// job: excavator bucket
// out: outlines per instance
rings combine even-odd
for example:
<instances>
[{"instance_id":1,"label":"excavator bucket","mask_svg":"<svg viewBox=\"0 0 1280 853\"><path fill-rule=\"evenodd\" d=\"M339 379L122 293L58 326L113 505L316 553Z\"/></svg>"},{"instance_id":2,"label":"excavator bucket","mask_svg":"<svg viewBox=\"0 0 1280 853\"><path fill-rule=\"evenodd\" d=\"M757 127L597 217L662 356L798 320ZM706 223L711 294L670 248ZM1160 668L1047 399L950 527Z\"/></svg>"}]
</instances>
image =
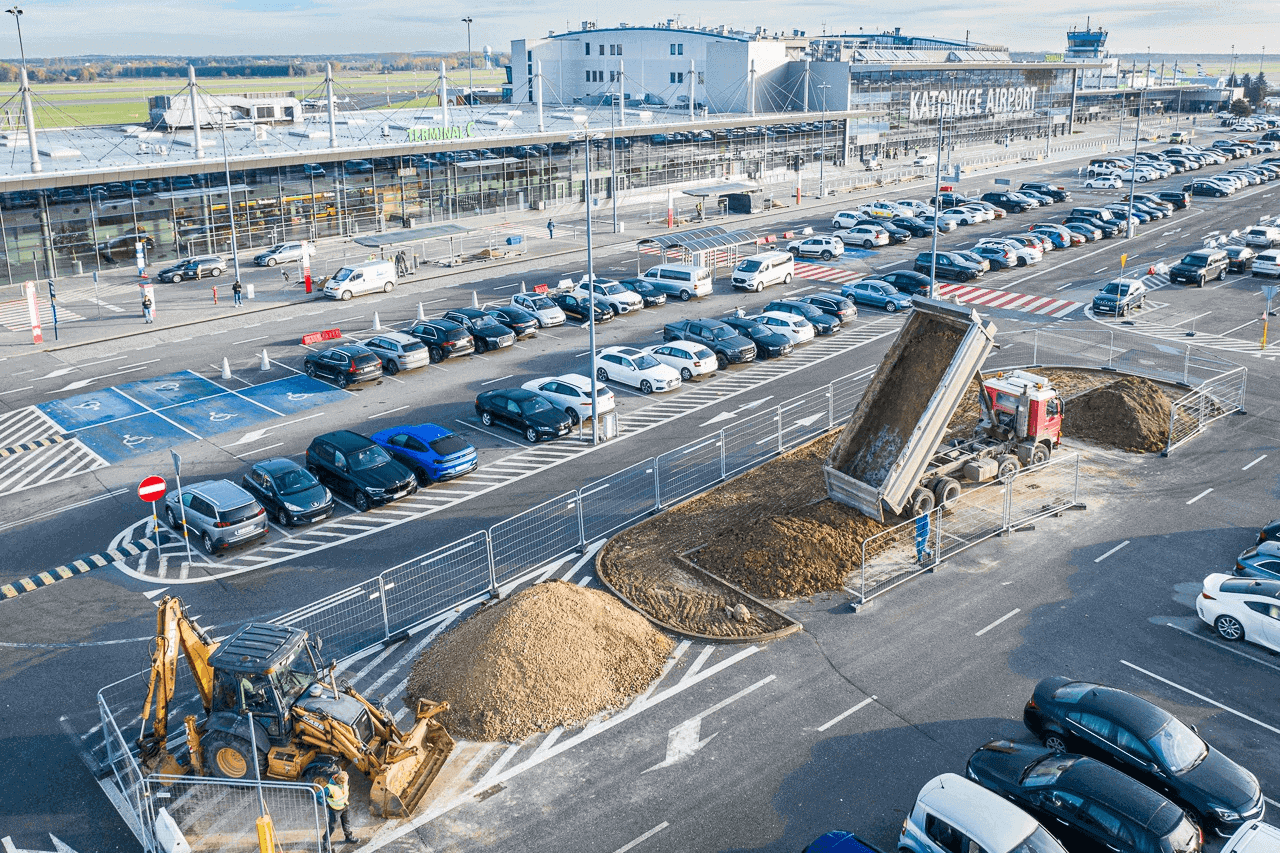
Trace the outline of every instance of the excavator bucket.
<instances>
[{"instance_id":1,"label":"excavator bucket","mask_svg":"<svg viewBox=\"0 0 1280 853\"><path fill-rule=\"evenodd\" d=\"M416 810L440 772L454 747L455 743L443 726L433 718L449 708L447 703L436 703L420 699L414 726L396 742L388 743L381 769L373 779L370 798L372 815L383 818L408 817Z\"/></svg>"}]
</instances>

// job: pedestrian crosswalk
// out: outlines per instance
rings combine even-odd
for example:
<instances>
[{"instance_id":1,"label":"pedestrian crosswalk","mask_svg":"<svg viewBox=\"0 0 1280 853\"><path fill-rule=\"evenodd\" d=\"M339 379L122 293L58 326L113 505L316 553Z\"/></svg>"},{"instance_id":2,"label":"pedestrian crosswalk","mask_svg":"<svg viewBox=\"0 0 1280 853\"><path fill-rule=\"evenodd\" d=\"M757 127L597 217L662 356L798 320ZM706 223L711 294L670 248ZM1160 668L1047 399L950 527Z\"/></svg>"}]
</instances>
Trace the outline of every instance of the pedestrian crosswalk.
<instances>
[{"instance_id":1,"label":"pedestrian crosswalk","mask_svg":"<svg viewBox=\"0 0 1280 853\"><path fill-rule=\"evenodd\" d=\"M1047 296L1038 296L971 286L960 284L939 284L938 289L941 298L957 300L963 304L989 309L995 309L1015 311L1055 318L1061 318L1084 306L1084 303Z\"/></svg>"},{"instance_id":2,"label":"pedestrian crosswalk","mask_svg":"<svg viewBox=\"0 0 1280 853\"><path fill-rule=\"evenodd\" d=\"M827 282L835 284L843 284L857 280L864 277L864 273L833 266L826 266L797 261L794 266L796 277L810 280Z\"/></svg>"},{"instance_id":3,"label":"pedestrian crosswalk","mask_svg":"<svg viewBox=\"0 0 1280 853\"><path fill-rule=\"evenodd\" d=\"M31 329L31 320L27 301L23 299L0 303L0 324L11 331L18 332ZM40 299L37 295L36 300L41 324L47 330L52 330L53 315L48 301ZM59 299L58 313L58 323L82 320L83 316L63 306Z\"/></svg>"}]
</instances>

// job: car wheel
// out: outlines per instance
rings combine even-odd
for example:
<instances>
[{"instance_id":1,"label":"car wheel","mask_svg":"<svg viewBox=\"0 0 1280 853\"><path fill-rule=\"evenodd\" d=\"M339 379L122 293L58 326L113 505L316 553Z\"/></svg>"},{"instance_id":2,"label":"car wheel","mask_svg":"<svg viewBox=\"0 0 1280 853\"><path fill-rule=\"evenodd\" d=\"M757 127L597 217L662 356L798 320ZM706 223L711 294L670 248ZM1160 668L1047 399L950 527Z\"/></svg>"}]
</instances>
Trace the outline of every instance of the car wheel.
<instances>
[{"instance_id":1,"label":"car wheel","mask_svg":"<svg viewBox=\"0 0 1280 853\"><path fill-rule=\"evenodd\" d=\"M868 250L872 248L874 244L871 240L863 240L863 248Z\"/></svg>"},{"instance_id":2,"label":"car wheel","mask_svg":"<svg viewBox=\"0 0 1280 853\"><path fill-rule=\"evenodd\" d=\"M430 485L433 481L431 477L428 473L425 468L419 467L414 468L414 475L418 485L420 488L424 488Z\"/></svg>"},{"instance_id":3,"label":"car wheel","mask_svg":"<svg viewBox=\"0 0 1280 853\"><path fill-rule=\"evenodd\" d=\"M391 281L384 282L383 291L385 293L391 293L395 286L395 283Z\"/></svg>"},{"instance_id":4,"label":"car wheel","mask_svg":"<svg viewBox=\"0 0 1280 853\"><path fill-rule=\"evenodd\" d=\"M971 272L967 272L962 273L960 277L960 282L964 283L972 280L974 276Z\"/></svg>"},{"instance_id":5,"label":"car wheel","mask_svg":"<svg viewBox=\"0 0 1280 853\"><path fill-rule=\"evenodd\" d=\"M1224 639L1232 642L1242 640L1245 635L1245 631L1242 625L1236 618L1229 615L1222 615L1217 618L1214 623L1214 627L1218 634Z\"/></svg>"},{"instance_id":6,"label":"car wheel","mask_svg":"<svg viewBox=\"0 0 1280 853\"><path fill-rule=\"evenodd\" d=\"M206 532L201 535L201 542L207 554L212 555L214 554L213 542L209 534Z\"/></svg>"},{"instance_id":7,"label":"car wheel","mask_svg":"<svg viewBox=\"0 0 1280 853\"><path fill-rule=\"evenodd\" d=\"M1026 258L1021 256L1017 258L1017 266L1021 267L1025 267L1028 262Z\"/></svg>"},{"instance_id":8,"label":"car wheel","mask_svg":"<svg viewBox=\"0 0 1280 853\"><path fill-rule=\"evenodd\" d=\"M602 382L608 381L608 375L606 369L602 367L598 367L596 374L598 380Z\"/></svg>"},{"instance_id":9,"label":"car wheel","mask_svg":"<svg viewBox=\"0 0 1280 853\"><path fill-rule=\"evenodd\" d=\"M180 530L179 522L172 507L166 507L165 514L167 522L169 527L176 532Z\"/></svg>"},{"instance_id":10,"label":"car wheel","mask_svg":"<svg viewBox=\"0 0 1280 853\"><path fill-rule=\"evenodd\" d=\"M290 525L290 517L288 512L282 507L277 509L276 514L276 522L282 527L286 527Z\"/></svg>"},{"instance_id":11,"label":"car wheel","mask_svg":"<svg viewBox=\"0 0 1280 853\"><path fill-rule=\"evenodd\" d=\"M354 505L359 512L367 512L370 508L371 504L368 495L362 491L356 491L354 498Z\"/></svg>"},{"instance_id":12,"label":"car wheel","mask_svg":"<svg viewBox=\"0 0 1280 853\"><path fill-rule=\"evenodd\" d=\"M345 389L349 383L348 375L344 373L340 373L336 378L336 384L341 389Z\"/></svg>"},{"instance_id":13,"label":"car wheel","mask_svg":"<svg viewBox=\"0 0 1280 853\"><path fill-rule=\"evenodd\" d=\"M693 376L692 372L689 368L685 367L680 369L680 374L683 381L687 381L691 380Z\"/></svg>"},{"instance_id":14,"label":"car wheel","mask_svg":"<svg viewBox=\"0 0 1280 853\"><path fill-rule=\"evenodd\" d=\"M1217 191L1214 193L1214 197L1217 198L1223 197L1226 194L1221 191Z\"/></svg>"},{"instance_id":15,"label":"car wheel","mask_svg":"<svg viewBox=\"0 0 1280 853\"><path fill-rule=\"evenodd\" d=\"M1044 736L1043 741L1045 747L1056 752L1064 752L1068 749L1065 740L1065 736L1057 732L1049 732Z\"/></svg>"},{"instance_id":16,"label":"car wheel","mask_svg":"<svg viewBox=\"0 0 1280 853\"><path fill-rule=\"evenodd\" d=\"M792 282L793 278L792 274L790 272L784 276L783 284L788 285Z\"/></svg>"},{"instance_id":17,"label":"car wheel","mask_svg":"<svg viewBox=\"0 0 1280 853\"><path fill-rule=\"evenodd\" d=\"M566 408L565 412L569 416L571 423L575 427L579 425L581 419L576 409L571 406Z\"/></svg>"},{"instance_id":18,"label":"car wheel","mask_svg":"<svg viewBox=\"0 0 1280 853\"><path fill-rule=\"evenodd\" d=\"M474 350L478 355L487 352L488 348L487 342L482 338L475 338Z\"/></svg>"},{"instance_id":19,"label":"car wheel","mask_svg":"<svg viewBox=\"0 0 1280 853\"><path fill-rule=\"evenodd\" d=\"M679 296L682 301L686 302L691 300L692 296L692 292L688 290L681 290Z\"/></svg>"},{"instance_id":20,"label":"car wheel","mask_svg":"<svg viewBox=\"0 0 1280 853\"><path fill-rule=\"evenodd\" d=\"M221 269L217 267L211 268L210 275L212 277L218 277L221 273Z\"/></svg>"},{"instance_id":21,"label":"car wheel","mask_svg":"<svg viewBox=\"0 0 1280 853\"><path fill-rule=\"evenodd\" d=\"M653 387L651 383L647 380L642 380L639 386L639 388L642 393L647 395L653 393Z\"/></svg>"},{"instance_id":22,"label":"car wheel","mask_svg":"<svg viewBox=\"0 0 1280 853\"><path fill-rule=\"evenodd\" d=\"M430 362L434 364L443 361L443 353L441 349L433 346L429 348L429 356Z\"/></svg>"},{"instance_id":23,"label":"car wheel","mask_svg":"<svg viewBox=\"0 0 1280 853\"><path fill-rule=\"evenodd\" d=\"M480 416L481 423L486 426L491 426L493 422L493 417L491 413L487 411L483 411Z\"/></svg>"},{"instance_id":24,"label":"car wheel","mask_svg":"<svg viewBox=\"0 0 1280 853\"><path fill-rule=\"evenodd\" d=\"M316 375L316 369L315 365L311 363L304 364L304 370L305 374L313 379Z\"/></svg>"},{"instance_id":25,"label":"car wheel","mask_svg":"<svg viewBox=\"0 0 1280 853\"><path fill-rule=\"evenodd\" d=\"M1226 267L1219 272L1217 279L1219 281L1224 281L1227 277L1227 272Z\"/></svg>"},{"instance_id":26,"label":"car wheel","mask_svg":"<svg viewBox=\"0 0 1280 853\"><path fill-rule=\"evenodd\" d=\"M266 260L266 264L268 267L272 267L276 265L276 260L274 257L270 257Z\"/></svg>"},{"instance_id":27,"label":"car wheel","mask_svg":"<svg viewBox=\"0 0 1280 853\"><path fill-rule=\"evenodd\" d=\"M183 280L182 274L176 273L172 275L171 280L174 283L181 283Z\"/></svg>"},{"instance_id":28,"label":"car wheel","mask_svg":"<svg viewBox=\"0 0 1280 853\"><path fill-rule=\"evenodd\" d=\"M820 258L825 261L827 260L831 260L833 256L832 252L829 250L823 250L820 254Z\"/></svg>"},{"instance_id":29,"label":"car wheel","mask_svg":"<svg viewBox=\"0 0 1280 853\"><path fill-rule=\"evenodd\" d=\"M537 432L534 428L530 427L525 430L524 434L527 441L531 443L536 443L538 438Z\"/></svg>"},{"instance_id":30,"label":"car wheel","mask_svg":"<svg viewBox=\"0 0 1280 853\"><path fill-rule=\"evenodd\" d=\"M762 292L764 288L763 282L758 281L753 288L753 292L758 293Z\"/></svg>"},{"instance_id":31,"label":"car wheel","mask_svg":"<svg viewBox=\"0 0 1280 853\"><path fill-rule=\"evenodd\" d=\"M723 370L727 368L728 364L728 359L724 354L720 353L716 353L716 356L718 369Z\"/></svg>"},{"instance_id":32,"label":"car wheel","mask_svg":"<svg viewBox=\"0 0 1280 853\"><path fill-rule=\"evenodd\" d=\"M341 291L340 297L341 301L349 301L352 297L352 292L348 290Z\"/></svg>"},{"instance_id":33,"label":"car wheel","mask_svg":"<svg viewBox=\"0 0 1280 853\"><path fill-rule=\"evenodd\" d=\"M384 371L387 375L392 376L396 375L400 370L398 362L394 360L388 360L384 366Z\"/></svg>"},{"instance_id":34,"label":"car wheel","mask_svg":"<svg viewBox=\"0 0 1280 853\"><path fill-rule=\"evenodd\" d=\"M794 258L799 258L799 249L788 249Z\"/></svg>"}]
</instances>

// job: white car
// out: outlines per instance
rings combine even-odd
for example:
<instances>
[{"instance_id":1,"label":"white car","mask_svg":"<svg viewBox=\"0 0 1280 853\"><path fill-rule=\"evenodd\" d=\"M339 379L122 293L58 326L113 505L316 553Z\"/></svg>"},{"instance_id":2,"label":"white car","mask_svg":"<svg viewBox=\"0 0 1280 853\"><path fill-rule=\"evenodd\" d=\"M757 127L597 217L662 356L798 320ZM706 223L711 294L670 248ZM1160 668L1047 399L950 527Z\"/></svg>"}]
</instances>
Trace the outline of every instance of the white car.
<instances>
[{"instance_id":1,"label":"white car","mask_svg":"<svg viewBox=\"0 0 1280 853\"><path fill-rule=\"evenodd\" d=\"M536 317L540 328L545 328L562 325L566 322L566 317L562 309L545 294L535 293L520 293L512 296L510 304L528 311Z\"/></svg>"},{"instance_id":2,"label":"white car","mask_svg":"<svg viewBox=\"0 0 1280 853\"><path fill-rule=\"evenodd\" d=\"M992 221L996 219L996 215L981 204L977 202L972 202L959 206L959 209L969 211L979 217L979 221Z\"/></svg>"},{"instance_id":3,"label":"white car","mask_svg":"<svg viewBox=\"0 0 1280 853\"><path fill-rule=\"evenodd\" d=\"M958 224L964 226L971 225L987 221L985 211L976 211L961 207L956 207L943 210L942 217L951 216L956 217Z\"/></svg>"},{"instance_id":4,"label":"white car","mask_svg":"<svg viewBox=\"0 0 1280 853\"><path fill-rule=\"evenodd\" d=\"M673 390L681 385L681 377L676 369L660 362L650 354L633 347L619 346L603 349L597 356L597 378L602 381L615 381L635 387L645 394Z\"/></svg>"},{"instance_id":5,"label":"white car","mask_svg":"<svg viewBox=\"0 0 1280 853\"><path fill-rule=\"evenodd\" d=\"M1212 574L1204 579L1201 595L1196 598L1196 613L1224 639L1231 641L1246 640L1274 651L1280 651L1280 581L1251 578L1240 578L1226 574Z\"/></svg>"},{"instance_id":6,"label":"white car","mask_svg":"<svg viewBox=\"0 0 1280 853\"><path fill-rule=\"evenodd\" d=\"M889 244L890 240L888 232L882 228L868 225L860 225L836 231L833 236L837 238L845 245L858 245L866 249L878 246L884 246Z\"/></svg>"},{"instance_id":7,"label":"white car","mask_svg":"<svg viewBox=\"0 0 1280 853\"><path fill-rule=\"evenodd\" d=\"M1013 252L1018 266L1024 266L1040 262L1043 257L1043 250L1025 244L1020 241L1000 238L987 238L979 241L977 245L990 245L1006 249Z\"/></svg>"},{"instance_id":8,"label":"white car","mask_svg":"<svg viewBox=\"0 0 1280 853\"><path fill-rule=\"evenodd\" d=\"M561 376L536 379L525 383L521 386L540 395L557 408L566 412L575 426L585 419L593 416L593 409L591 401L591 380L587 377L577 374L567 374ZM613 392L602 384L597 384L597 413L604 414L614 410L616 405Z\"/></svg>"},{"instance_id":9,"label":"white car","mask_svg":"<svg viewBox=\"0 0 1280 853\"><path fill-rule=\"evenodd\" d=\"M886 200L878 200L864 206L862 210L867 214L874 217L889 219L906 213L900 205Z\"/></svg>"},{"instance_id":10,"label":"white car","mask_svg":"<svg viewBox=\"0 0 1280 853\"><path fill-rule=\"evenodd\" d=\"M778 312L767 312L747 318L766 327L769 331L783 335L793 344L803 343L814 339L815 330L812 324L804 317L794 314Z\"/></svg>"},{"instance_id":11,"label":"white car","mask_svg":"<svg viewBox=\"0 0 1280 853\"><path fill-rule=\"evenodd\" d=\"M921 200L909 199L905 200L899 200L895 202L900 208L904 208L913 215L917 215L924 213L932 212L933 208Z\"/></svg>"},{"instance_id":12,"label":"white car","mask_svg":"<svg viewBox=\"0 0 1280 853\"><path fill-rule=\"evenodd\" d=\"M1252 277L1267 277L1280 278L1280 249L1267 249L1259 252L1255 258L1252 270Z\"/></svg>"},{"instance_id":13,"label":"white car","mask_svg":"<svg viewBox=\"0 0 1280 853\"><path fill-rule=\"evenodd\" d=\"M944 233L956 230L959 226L959 218L944 212L937 216L937 231ZM931 213L923 213L916 216L923 224L932 228L934 225L935 215Z\"/></svg>"},{"instance_id":14,"label":"white car","mask_svg":"<svg viewBox=\"0 0 1280 853\"><path fill-rule=\"evenodd\" d=\"M843 255L845 250L844 243L837 238L830 236L816 236L801 240L793 241L786 246L786 250L796 257L817 257L823 260L828 260Z\"/></svg>"},{"instance_id":15,"label":"white car","mask_svg":"<svg viewBox=\"0 0 1280 853\"><path fill-rule=\"evenodd\" d=\"M616 316L635 312L643 309L643 300L640 295L628 289L615 280L596 278L591 288L594 294L597 304L604 304L611 308ZM585 277L570 294L580 299L585 299L588 295Z\"/></svg>"},{"instance_id":16,"label":"white car","mask_svg":"<svg viewBox=\"0 0 1280 853\"><path fill-rule=\"evenodd\" d=\"M1119 177L1114 174L1106 174L1093 177L1086 180L1083 185L1085 189L1120 189L1123 185Z\"/></svg>"},{"instance_id":17,"label":"white car","mask_svg":"<svg viewBox=\"0 0 1280 853\"><path fill-rule=\"evenodd\" d=\"M679 372L681 379L687 381L696 376L713 374L718 369L718 361L715 354L707 347L698 343L683 341L672 341L662 344L648 347L644 350L663 364L673 367Z\"/></svg>"}]
</instances>

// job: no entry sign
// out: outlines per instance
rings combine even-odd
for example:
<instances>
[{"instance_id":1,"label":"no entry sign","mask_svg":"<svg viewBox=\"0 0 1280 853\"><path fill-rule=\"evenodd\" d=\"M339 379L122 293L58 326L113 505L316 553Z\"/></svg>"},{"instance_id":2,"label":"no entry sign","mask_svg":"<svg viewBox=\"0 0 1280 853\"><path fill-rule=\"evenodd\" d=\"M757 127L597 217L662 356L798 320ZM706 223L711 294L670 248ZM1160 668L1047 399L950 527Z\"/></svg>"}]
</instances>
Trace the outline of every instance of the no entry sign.
<instances>
[{"instance_id":1,"label":"no entry sign","mask_svg":"<svg viewBox=\"0 0 1280 853\"><path fill-rule=\"evenodd\" d=\"M162 498L167 488L165 480L161 477L157 476L151 476L146 478L139 484L137 492L140 499L147 502L156 502Z\"/></svg>"}]
</instances>

